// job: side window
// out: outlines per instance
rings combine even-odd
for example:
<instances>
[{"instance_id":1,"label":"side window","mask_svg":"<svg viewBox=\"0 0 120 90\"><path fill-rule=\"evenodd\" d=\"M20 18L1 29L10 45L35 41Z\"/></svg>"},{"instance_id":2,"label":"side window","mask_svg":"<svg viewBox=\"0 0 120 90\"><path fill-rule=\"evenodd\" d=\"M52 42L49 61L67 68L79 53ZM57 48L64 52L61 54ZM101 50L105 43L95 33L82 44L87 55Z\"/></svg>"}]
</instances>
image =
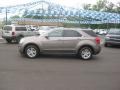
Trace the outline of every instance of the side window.
<instances>
[{"instance_id":1,"label":"side window","mask_svg":"<svg viewBox=\"0 0 120 90\"><path fill-rule=\"evenodd\" d=\"M79 32L72 30L64 30L64 37L81 37L82 36Z\"/></svg>"},{"instance_id":2,"label":"side window","mask_svg":"<svg viewBox=\"0 0 120 90\"><path fill-rule=\"evenodd\" d=\"M49 37L62 37L63 35L63 31L61 30L55 30L57 31L53 31L48 34Z\"/></svg>"},{"instance_id":3,"label":"side window","mask_svg":"<svg viewBox=\"0 0 120 90\"><path fill-rule=\"evenodd\" d=\"M15 27L16 31L27 31L26 27Z\"/></svg>"},{"instance_id":4,"label":"side window","mask_svg":"<svg viewBox=\"0 0 120 90\"><path fill-rule=\"evenodd\" d=\"M10 26L6 26L2 29L4 30L11 31L12 29L12 27Z\"/></svg>"},{"instance_id":5,"label":"side window","mask_svg":"<svg viewBox=\"0 0 120 90\"><path fill-rule=\"evenodd\" d=\"M94 37L98 36L91 30L84 30L82 31L93 37Z\"/></svg>"}]
</instances>

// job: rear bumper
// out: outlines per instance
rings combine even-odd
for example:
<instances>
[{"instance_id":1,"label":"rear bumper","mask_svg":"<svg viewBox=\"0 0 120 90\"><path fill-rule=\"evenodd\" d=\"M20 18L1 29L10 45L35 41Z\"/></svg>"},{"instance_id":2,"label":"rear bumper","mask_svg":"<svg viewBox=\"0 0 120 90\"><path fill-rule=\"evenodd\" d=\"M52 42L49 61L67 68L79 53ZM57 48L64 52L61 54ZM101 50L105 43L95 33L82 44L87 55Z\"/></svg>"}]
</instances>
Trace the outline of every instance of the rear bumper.
<instances>
[{"instance_id":1,"label":"rear bumper","mask_svg":"<svg viewBox=\"0 0 120 90\"><path fill-rule=\"evenodd\" d=\"M14 36L2 36L2 38L7 39L12 39L10 40L15 39L18 37Z\"/></svg>"},{"instance_id":2,"label":"rear bumper","mask_svg":"<svg viewBox=\"0 0 120 90\"><path fill-rule=\"evenodd\" d=\"M101 51L101 46L100 45L95 48L94 49L94 53L92 54L96 55L100 53Z\"/></svg>"}]
</instances>

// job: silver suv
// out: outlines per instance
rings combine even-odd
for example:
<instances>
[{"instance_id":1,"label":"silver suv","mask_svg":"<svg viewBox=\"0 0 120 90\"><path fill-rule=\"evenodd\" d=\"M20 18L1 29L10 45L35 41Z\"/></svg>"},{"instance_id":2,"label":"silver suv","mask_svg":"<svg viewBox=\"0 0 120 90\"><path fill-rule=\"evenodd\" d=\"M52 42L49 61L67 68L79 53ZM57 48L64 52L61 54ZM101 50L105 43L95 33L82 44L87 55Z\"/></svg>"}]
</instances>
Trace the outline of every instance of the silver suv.
<instances>
[{"instance_id":1,"label":"silver suv","mask_svg":"<svg viewBox=\"0 0 120 90\"><path fill-rule=\"evenodd\" d=\"M51 30L39 36L28 37L21 39L20 43L19 44L19 49L20 53L28 57L29 58L36 58L38 55L47 53L48 54L76 54L76 55L81 57L82 59L87 60L92 58L92 55L96 55L96 54L100 53L101 49L100 42L100 38L91 30L69 29L65 28L67 29L57 30Z\"/></svg>"},{"instance_id":2,"label":"silver suv","mask_svg":"<svg viewBox=\"0 0 120 90\"><path fill-rule=\"evenodd\" d=\"M35 31L29 30L24 26L14 25L5 25L3 28L2 33L2 37L9 43L11 43L13 40L19 42L21 38L28 36L31 36L39 34L39 33Z\"/></svg>"}]
</instances>

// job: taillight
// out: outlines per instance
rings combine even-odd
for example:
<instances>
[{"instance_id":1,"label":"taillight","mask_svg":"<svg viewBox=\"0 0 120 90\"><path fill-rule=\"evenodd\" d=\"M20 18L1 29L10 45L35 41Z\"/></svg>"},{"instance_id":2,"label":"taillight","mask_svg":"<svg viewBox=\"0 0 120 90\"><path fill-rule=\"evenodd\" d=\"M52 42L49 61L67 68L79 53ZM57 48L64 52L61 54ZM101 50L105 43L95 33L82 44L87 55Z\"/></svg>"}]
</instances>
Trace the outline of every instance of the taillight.
<instances>
[{"instance_id":1,"label":"taillight","mask_svg":"<svg viewBox=\"0 0 120 90\"><path fill-rule=\"evenodd\" d=\"M12 36L16 35L15 34L15 32L12 32Z\"/></svg>"},{"instance_id":2,"label":"taillight","mask_svg":"<svg viewBox=\"0 0 120 90\"><path fill-rule=\"evenodd\" d=\"M96 44L100 44L100 40L101 41L99 37L96 37L95 42L96 40Z\"/></svg>"}]
</instances>

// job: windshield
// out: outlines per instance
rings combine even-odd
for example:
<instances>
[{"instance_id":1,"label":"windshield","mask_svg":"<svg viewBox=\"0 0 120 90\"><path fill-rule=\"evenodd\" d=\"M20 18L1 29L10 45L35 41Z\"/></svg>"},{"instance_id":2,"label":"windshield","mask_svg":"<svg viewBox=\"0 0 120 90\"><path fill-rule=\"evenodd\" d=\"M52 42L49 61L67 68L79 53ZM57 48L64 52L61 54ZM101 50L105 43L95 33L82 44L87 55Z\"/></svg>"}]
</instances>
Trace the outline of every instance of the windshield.
<instances>
[{"instance_id":1,"label":"windshield","mask_svg":"<svg viewBox=\"0 0 120 90\"><path fill-rule=\"evenodd\" d=\"M111 30L107 33L110 34L120 35L120 29L109 29Z\"/></svg>"}]
</instances>

